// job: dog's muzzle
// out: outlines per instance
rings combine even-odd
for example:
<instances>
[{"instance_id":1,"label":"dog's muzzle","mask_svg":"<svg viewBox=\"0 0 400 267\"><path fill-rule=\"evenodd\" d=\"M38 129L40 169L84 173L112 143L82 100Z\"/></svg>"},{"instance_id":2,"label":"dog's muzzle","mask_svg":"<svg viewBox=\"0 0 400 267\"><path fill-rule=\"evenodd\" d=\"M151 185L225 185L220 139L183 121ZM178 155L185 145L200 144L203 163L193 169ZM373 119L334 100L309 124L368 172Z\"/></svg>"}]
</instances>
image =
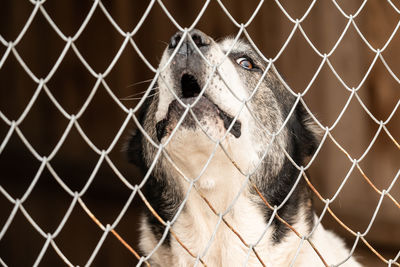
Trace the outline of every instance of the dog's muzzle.
<instances>
[{"instance_id":1,"label":"dog's muzzle","mask_svg":"<svg viewBox=\"0 0 400 267\"><path fill-rule=\"evenodd\" d=\"M160 142L163 137L172 133L175 127L182 127L195 130L202 122L210 127L210 125L220 131L229 129L229 133L238 139L241 135L241 123L225 112L207 96L206 92L201 96L199 96L202 89L201 82L199 82L200 75L204 75L204 61L198 53L198 49L204 54L208 51L212 42L211 38L198 30L194 30L189 33L192 40L187 39L183 41L176 54L170 67L173 74L173 79L175 82L175 88L181 88L176 93L185 105L191 105L196 102L191 108L193 112L188 112L179 126L178 124L186 109L177 99L173 100L169 105L167 113L165 118L156 124L157 137ZM171 37L167 52L171 55L181 41L183 34L179 32ZM207 77L201 77L203 81ZM193 42L197 47L193 47Z\"/></svg>"}]
</instances>

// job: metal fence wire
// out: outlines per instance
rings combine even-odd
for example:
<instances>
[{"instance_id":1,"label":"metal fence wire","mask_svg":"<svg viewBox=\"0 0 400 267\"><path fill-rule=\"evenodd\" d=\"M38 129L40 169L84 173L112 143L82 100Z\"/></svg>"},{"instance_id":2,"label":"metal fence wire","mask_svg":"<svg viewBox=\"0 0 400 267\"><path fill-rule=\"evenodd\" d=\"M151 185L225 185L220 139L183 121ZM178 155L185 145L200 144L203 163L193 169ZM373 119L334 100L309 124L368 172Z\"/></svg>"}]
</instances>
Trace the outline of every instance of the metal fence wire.
<instances>
[{"instance_id":1,"label":"metal fence wire","mask_svg":"<svg viewBox=\"0 0 400 267\"><path fill-rule=\"evenodd\" d=\"M210 237L207 247L198 255L183 243L178 232L173 231L172 226L181 213L191 191L199 195L218 220L215 230L221 225L227 226L248 249L248 255L254 253L258 259L260 266L269 266L257 253L258 242L251 244L229 222L224 216L235 205L235 201L222 213L217 212L212 203L196 187L197 178L191 179L182 174L188 184L189 191L185 193L186 197L171 221L164 221L148 202L142 190L151 173L152 167L136 185L120 171L110 156L111 152L120 149L117 145L132 121L158 152L155 161L164 155L176 169L177 167L164 151L166 144L162 145L151 138L140 124L136 115L151 92L156 81L172 61L182 42L177 47L166 65L158 67L151 63L142 52L134 39L155 6L162 9L172 24L185 36L196 27L209 7L211 0L205 1L192 24L187 27L180 25L161 0L150 0L141 18L131 31L125 32L116 21L101 0L95 0L81 25L73 36L66 35L58 26L56 20L46 10L45 1L25 0L31 4L32 10L22 29L16 38L12 40L0 36L0 44L4 49L0 58L0 73L6 62L14 58L36 85L35 92L21 114L17 119L10 118L4 110L0 110L0 123L7 126L7 131L0 141L0 155L4 152L12 137L18 137L40 165L25 192L20 197L10 193L0 177L0 197L4 198L13 208L9 214L0 211L6 218L0 228L0 244L14 222L17 214L21 213L25 219L41 237L43 244L32 266L39 266L48 250L53 250L67 266L78 266L63 251L56 239L64 230L73 211L79 206L85 213L101 230L102 234L87 260L84 266L91 266L107 238L116 238L137 260L137 266L150 266L149 259L165 240L168 233L193 257L193 266L208 266L203 258L207 253L213 241L214 235ZM311 245L325 266L340 266L352 256L356 248L362 244L386 266L400 266L400 251L392 258L385 257L369 240L367 236L377 217L384 200L388 200L395 207L400 210L399 200L391 193L398 180L400 173L397 165L397 172L388 187L380 188L363 170L361 163L370 151L381 133L390 138L393 147L399 151L400 145L387 126L394 118L400 104L400 99L385 120L379 120L363 101L360 92L376 63L381 62L399 89L400 77L391 68L382 53L386 50L394 38L399 37L400 18L387 41L380 47L373 46L360 29L355 20L362 12L368 0L363 1L355 12L347 14L336 0L332 0L333 4L347 22L342 32L332 48L328 52L320 51L307 34L302 25L312 11L317 1L312 1L301 17L292 17L279 0L272 1L292 26L291 32L281 48L272 59L264 56L249 34L248 29L265 3L260 0L249 19L244 22L237 21L221 0L215 0L219 7L234 25L237 29L235 44L241 38L246 39L268 66L262 76L272 69L276 62L282 55L296 33L300 33L309 46L320 59L320 64L305 89L299 93L281 78L288 93L296 97L295 105L301 102L324 134L317 151L306 166L299 166L286 154L289 159L300 172L295 184L304 179L318 201L323 202L323 209L318 215L317 226L325 216L331 216L353 239L349 256L327 263L309 238L311 233L300 232L279 216L280 210L291 195L293 189L280 206L271 206L249 179L252 174L241 171L245 178L242 187L252 186L263 202L272 212L272 217L264 232L269 228L272 220L279 220L299 237L298 251L307 242ZM362 231L347 225L331 208L353 172L359 172L379 199L367 227ZM109 23L123 39L122 43L107 68L98 74L77 48L76 43L93 17L95 12L100 12L105 15ZM29 64L19 52L19 44L30 29L32 23L37 16L42 16L64 43L64 47L50 71L44 76L39 76L30 68ZM96 81L85 102L76 113L69 113L54 95L49 84L68 53L74 53L86 70L84 74L92 76ZM51 152L47 154L40 153L21 130L21 125L26 119L41 94L45 95L68 122L66 128ZM147 69L153 73L153 78L136 105L129 109L115 93L106 80L127 47L132 47ZM73 129L77 131L88 147L97 154L97 164L81 190L77 191L70 187L54 168L52 162ZM25 205L46 170L68 195L71 201L69 206L57 228L50 233L37 222ZM104 165L109 166L121 182L130 192L128 199L114 221L106 224L99 219L84 199L99 170ZM109 98L124 112L125 119L108 147L98 147L81 127L80 120L101 88L105 88ZM332 125L325 125L316 118L308 107L304 98L308 93L324 67L327 67L349 94L347 101ZM165 228L162 237L149 255L142 255L136 248L138 244L127 241L116 229L132 204L137 199L141 200L145 206ZM327 141L332 141L348 160L351 166L332 197L326 198L320 193L307 176L306 172L318 157L318 153ZM370 118L377 126L377 130L370 143L361 156L356 158L336 139L332 133L346 112L352 101L358 103ZM332 58L350 29L355 30L363 42L374 55L373 59L358 85L354 87L347 84L332 64ZM224 150L221 144L222 140L214 140L209 137L215 144L215 148L203 170L207 167L219 146ZM381 1L400 15L400 9L391 0ZM219 73L219 65L206 61L208 65L214 69L214 73L224 79ZM0 251L0 266L10 266L5 257ZM190 106L182 103L186 110L184 114L195 115ZM239 99L244 110L249 99ZM276 136L282 128L269 135ZM174 132L185 118L183 115ZM243 266L246 266L248 259L243 259ZM294 111L293 107L285 123ZM297 253L291 265L295 264Z\"/></svg>"}]
</instances>

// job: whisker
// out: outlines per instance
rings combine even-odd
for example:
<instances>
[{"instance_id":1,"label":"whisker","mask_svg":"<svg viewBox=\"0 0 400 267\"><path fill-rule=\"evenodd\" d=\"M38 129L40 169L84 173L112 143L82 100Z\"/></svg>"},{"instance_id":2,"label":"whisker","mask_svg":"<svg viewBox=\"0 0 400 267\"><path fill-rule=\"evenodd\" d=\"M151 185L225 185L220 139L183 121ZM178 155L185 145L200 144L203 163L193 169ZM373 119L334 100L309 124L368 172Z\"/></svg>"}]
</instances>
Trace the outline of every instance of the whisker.
<instances>
[{"instance_id":1,"label":"whisker","mask_svg":"<svg viewBox=\"0 0 400 267\"><path fill-rule=\"evenodd\" d=\"M127 96L128 97L132 97L136 96L143 95L147 92L148 89L146 89L146 90L132 94ZM153 87L152 90L155 89L159 88L157 87Z\"/></svg>"},{"instance_id":2,"label":"whisker","mask_svg":"<svg viewBox=\"0 0 400 267\"><path fill-rule=\"evenodd\" d=\"M141 81L131 84L127 85L126 88L135 86L140 84L147 83L153 81L154 78L152 78L150 79Z\"/></svg>"},{"instance_id":3,"label":"whisker","mask_svg":"<svg viewBox=\"0 0 400 267\"><path fill-rule=\"evenodd\" d=\"M146 90L136 93L126 96L127 97L133 97L141 95L144 95L147 90Z\"/></svg>"},{"instance_id":4,"label":"whisker","mask_svg":"<svg viewBox=\"0 0 400 267\"><path fill-rule=\"evenodd\" d=\"M168 46L170 44L162 40L157 40L157 41L162 43Z\"/></svg>"},{"instance_id":5,"label":"whisker","mask_svg":"<svg viewBox=\"0 0 400 267\"><path fill-rule=\"evenodd\" d=\"M124 101L141 100L144 97L133 97L136 95L133 95L126 97L118 99ZM153 93L148 95L147 98L157 95L160 92L155 92Z\"/></svg>"}]
</instances>

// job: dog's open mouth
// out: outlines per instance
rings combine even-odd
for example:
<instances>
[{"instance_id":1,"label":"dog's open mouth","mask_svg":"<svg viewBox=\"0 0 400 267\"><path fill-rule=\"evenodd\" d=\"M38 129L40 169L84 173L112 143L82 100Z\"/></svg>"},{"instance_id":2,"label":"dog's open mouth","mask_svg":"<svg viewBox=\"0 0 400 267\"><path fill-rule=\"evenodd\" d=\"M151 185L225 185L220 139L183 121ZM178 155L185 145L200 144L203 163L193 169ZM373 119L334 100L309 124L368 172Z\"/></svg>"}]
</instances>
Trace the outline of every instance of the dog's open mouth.
<instances>
[{"instance_id":1,"label":"dog's open mouth","mask_svg":"<svg viewBox=\"0 0 400 267\"><path fill-rule=\"evenodd\" d=\"M195 97L199 95L201 91L201 87L200 87L196 78L192 75L188 74L184 74L181 79L181 83L182 97L183 99L193 97Z\"/></svg>"},{"instance_id":2,"label":"dog's open mouth","mask_svg":"<svg viewBox=\"0 0 400 267\"><path fill-rule=\"evenodd\" d=\"M185 128L196 129L199 123L206 121L212 122L215 127L222 127L226 130L230 129L229 133L238 139L241 135L241 123L237 120L233 123L233 117L228 114L221 109L204 94L199 99L199 95L202 89L197 80L193 75L188 74L184 74L181 79L180 83L181 83L182 96L180 100L186 105L196 103L192 108L192 110L197 119L194 119L192 114L189 112L183 120L180 126ZM156 126L157 137L159 141L164 137L170 134L178 124L186 108L179 103L179 101L175 99L169 105L167 114L165 118L157 123Z\"/></svg>"}]
</instances>

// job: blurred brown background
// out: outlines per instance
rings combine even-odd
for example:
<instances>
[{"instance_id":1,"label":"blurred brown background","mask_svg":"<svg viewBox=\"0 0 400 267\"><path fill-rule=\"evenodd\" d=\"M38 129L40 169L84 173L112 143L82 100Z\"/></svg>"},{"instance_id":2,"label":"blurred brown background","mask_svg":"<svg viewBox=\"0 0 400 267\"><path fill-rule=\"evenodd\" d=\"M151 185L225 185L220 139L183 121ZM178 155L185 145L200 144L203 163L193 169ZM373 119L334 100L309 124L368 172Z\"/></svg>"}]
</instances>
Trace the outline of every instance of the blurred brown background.
<instances>
[{"instance_id":1,"label":"blurred brown background","mask_svg":"<svg viewBox=\"0 0 400 267\"><path fill-rule=\"evenodd\" d=\"M40 78L47 76L66 44L56 33L39 10L22 39L15 49L34 74ZM69 114L77 114L97 81L83 65L74 52L71 48L47 86L58 101ZM40 155L48 157L69 123L43 91L20 126L20 130ZM105 71L125 39L112 26L98 6L75 46L97 74ZM331 206L340 219L355 231L364 232L370 221L380 197L355 168L343 189ZM45 233L53 233L73 200L60 186L46 168L23 206ZM62 180L74 191L81 191L100 158L83 140L74 126L61 149L50 163ZM31 183L40 165L15 132L0 155L0 185L14 198L21 198ZM79 122L83 130L98 148L106 150L127 116L109 96L101 84L99 89ZM104 161L93 182L82 199L104 225L113 222L128 199L130 192ZM85 265L103 232L97 227L78 204L55 242L69 260L76 265ZM11 52L0 70L0 111L10 120L17 120L30 100L37 87ZM45 242L19 210L11 225L0 242L0 258L9 266L29 266L33 264ZM331 134L353 158L360 158L369 145L379 127L367 114L354 96L344 114ZM304 91L322 60L311 48L298 30L276 63L278 69L292 88L298 92ZM274 58L290 34L293 26L274 1L266 1L247 31L267 58ZM378 120L386 121L400 98L400 86L378 59L358 93L364 104ZM345 83L356 88L368 69L375 55L362 40L352 25L329 60ZM350 95L325 64L305 98L306 102L323 125L332 126ZM323 53L329 53L348 22L331 1L317 1L307 18L301 25L315 46ZM399 170L400 148L382 130L376 141L359 165L379 190L387 189ZM310 175L313 183L324 198L331 198L348 172L352 163L329 138L311 168ZM105 79L115 96L123 98L146 89L149 83L135 84L152 78L153 74L141 60L133 48L129 44L110 73ZM370 0L354 21L373 47L382 48L400 20L400 15L385 1ZM387 259L394 258L400 249L400 209L386 196L366 240ZM133 38L146 58L155 66L171 35L177 31L156 2L143 25ZM51 18L66 36L73 36L82 24L92 5L93 1L47 0L43 6ZM34 7L28 0L5 0L0 2L0 34L7 42L16 40ZM150 1L105 0L101 2L125 33L136 26ZM215 0L211 2L197 27L215 38L236 34L238 30L227 17ZM138 261L113 236L109 235L93 262L93 266L132 266ZM144 203L136 196L116 230L128 243L137 248L138 214ZM180 25L189 27L201 9L203 1L164 0L165 5ZM121 151L129 133L135 126L132 120L109 157L131 184L141 182L142 175L128 163ZM246 1L223 1L234 18L240 23L248 21L259 0ZM396 76L400 76L400 32L397 33L382 54ZM301 18L312 1L281 0L282 5L293 18ZM355 252L366 266L386 266L361 241ZM341 235L352 245L355 239L327 214L322 223ZM50 246L42 259L40 266L65 266L59 257ZM0 228L4 225L13 208L12 204L0 193ZM386 126L393 137L399 143L400 138L399 109ZM347 14L354 14L363 1L337 1ZM0 145L10 127L0 119ZM398 180L390 192L396 200L400 201L400 183ZM121 101L127 107L134 107L138 101ZM323 204L315 197L315 205L320 212ZM0 44L0 59L8 48Z\"/></svg>"}]
</instances>

